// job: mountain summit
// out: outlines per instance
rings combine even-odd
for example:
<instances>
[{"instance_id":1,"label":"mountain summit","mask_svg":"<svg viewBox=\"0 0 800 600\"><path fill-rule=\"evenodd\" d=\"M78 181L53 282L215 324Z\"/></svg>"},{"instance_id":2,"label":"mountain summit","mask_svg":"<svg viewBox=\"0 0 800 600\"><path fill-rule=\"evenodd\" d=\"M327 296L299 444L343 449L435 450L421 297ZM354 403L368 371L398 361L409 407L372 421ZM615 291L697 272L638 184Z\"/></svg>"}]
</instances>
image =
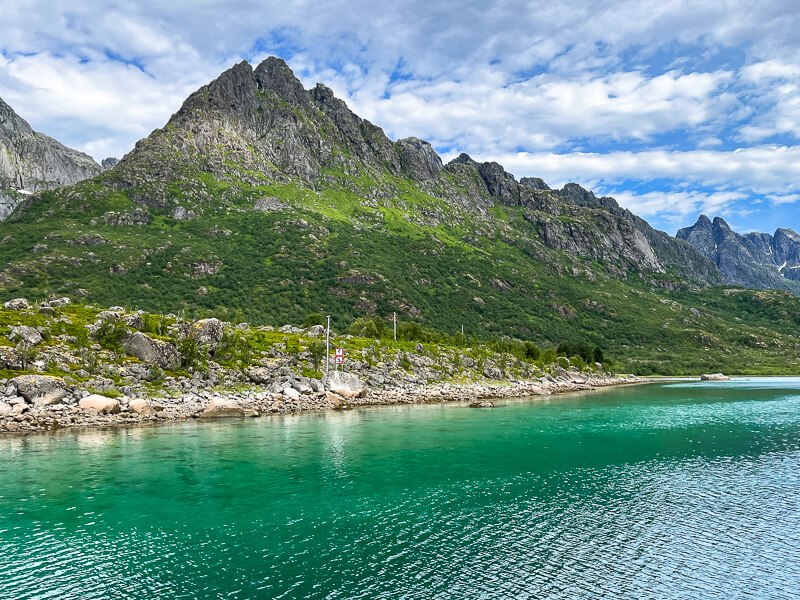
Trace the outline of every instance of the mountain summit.
<instances>
[{"instance_id":1,"label":"mountain summit","mask_svg":"<svg viewBox=\"0 0 800 600\"><path fill-rule=\"evenodd\" d=\"M27 194L38 191L76 183L99 174L102 169L92 158L85 154L67 147L46 135L36 132L6 103L0 97L0 220L8 216Z\"/></svg>"},{"instance_id":2,"label":"mountain summit","mask_svg":"<svg viewBox=\"0 0 800 600\"><path fill-rule=\"evenodd\" d=\"M407 192L411 188L427 197L425 209L405 215L405 219L433 226L453 225L458 221L479 221L493 230L498 226L491 212L496 205L518 208L526 225L517 232L533 242L601 262L620 276L639 271L660 274L672 272L703 286L718 281L715 268L688 245L659 232L609 198L599 198L574 183L554 192L541 179L525 178L520 181L495 162L478 163L464 153L445 166L429 143L414 137L392 142L381 129L353 112L322 83L307 91L284 61L270 57L254 68L246 62L239 63L191 95L166 125L143 140L113 170L107 181L138 203L153 210L199 213L216 208L209 201L209 190L198 189L197 178L241 186L291 185L311 190L341 188L361 196L361 206L381 212L386 206L401 204L408 214Z\"/></svg>"},{"instance_id":3,"label":"mountain summit","mask_svg":"<svg viewBox=\"0 0 800 600\"><path fill-rule=\"evenodd\" d=\"M706 215L701 215L693 226L681 229L677 233L677 237L688 242L718 267L726 283L759 289L786 289L800 294L800 235L791 229L780 228L772 235L754 232L742 235L733 231L724 219L717 217L712 221Z\"/></svg>"}]
</instances>

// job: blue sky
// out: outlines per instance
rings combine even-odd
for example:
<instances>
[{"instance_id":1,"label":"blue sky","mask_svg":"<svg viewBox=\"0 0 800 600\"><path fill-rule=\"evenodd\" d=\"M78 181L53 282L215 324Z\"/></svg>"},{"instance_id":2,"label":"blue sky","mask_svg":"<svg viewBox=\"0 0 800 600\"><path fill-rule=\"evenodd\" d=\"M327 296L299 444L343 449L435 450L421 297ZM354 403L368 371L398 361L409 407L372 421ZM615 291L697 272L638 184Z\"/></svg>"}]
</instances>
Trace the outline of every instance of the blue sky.
<instances>
[{"instance_id":1,"label":"blue sky","mask_svg":"<svg viewBox=\"0 0 800 600\"><path fill-rule=\"evenodd\" d=\"M0 1L0 95L37 129L98 158L123 155L141 138L164 124L188 94L242 58L256 63L270 54L284 57L307 86L325 82L359 114L384 128L390 137L416 136L430 140L446 160L464 151L479 160L496 160L517 176L539 176L556 188L572 180L618 201L668 232L692 223L700 213L723 216L739 231L800 228L800 40L800 12L795 1L579 0L552 2L399 1L394 3L351 2L172 1L62 3L56 0Z\"/></svg>"}]
</instances>

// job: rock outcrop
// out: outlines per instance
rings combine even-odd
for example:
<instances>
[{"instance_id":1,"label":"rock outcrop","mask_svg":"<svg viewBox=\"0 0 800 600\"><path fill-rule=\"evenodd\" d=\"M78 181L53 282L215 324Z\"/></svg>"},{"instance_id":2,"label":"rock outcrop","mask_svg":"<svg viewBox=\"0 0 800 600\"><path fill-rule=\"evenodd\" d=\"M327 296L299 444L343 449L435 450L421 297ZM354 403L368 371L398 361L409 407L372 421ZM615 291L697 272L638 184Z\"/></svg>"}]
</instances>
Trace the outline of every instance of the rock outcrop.
<instances>
[{"instance_id":1,"label":"rock outcrop","mask_svg":"<svg viewBox=\"0 0 800 600\"><path fill-rule=\"evenodd\" d=\"M681 229L677 233L678 238L686 241L716 265L721 273L725 283L758 289L785 289L800 295L800 236L794 230L781 228L772 235L754 232L745 234L740 234L732 230L726 221L719 216L712 220L702 214L693 226Z\"/></svg>"},{"instance_id":2,"label":"rock outcrop","mask_svg":"<svg viewBox=\"0 0 800 600\"><path fill-rule=\"evenodd\" d=\"M16 388L17 393L27 401L37 406L46 406L60 402L67 395L67 387L63 380L56 377L44 375L21 375L10 380L10 384Z\"/></svg>"},{"instance_id":3,"label":"rock outcrop","mask_svg":"<svg viewBox=\"0 0 800 600\"><path fill-rule=\"evenodd\" d=\"M31 193L73 184L101 173L101 167L88 155L72 149L45 135L34 131L26 121L17 115L10 106L0 99L0 221L8 217L15 208Z\"/></svg>"},{"instance_id":4,"label":"rock outcrop","mask_svg":"<svg viewBox=\"0 0 800 600\"><path fill-rule=\"evenodd\" d=\"M701 381L729 381L731 378L721 373L714 373L712 374L702 374L700 377Z\"/></svg>"},{"instance_id":5,"label":"rock outcrop","mask_svg":"<svg viewBox=\"0 0 800 600\"><path fill-rule=\"evenodd\" d=\"M180 365L180 355L175 346L171 343L151 338L142 332L135 332L127 337L123 342L123 348L125 352L139 359L148 364L155 365L164 369L177 369Z\"/></svg>"},{"instance_id":6,"label":"rock outcrop","mask_svg":"<svg viewBox=\"0 0 800 600\"><path fill-rule=\"evenodd\" d=\"M336 371L331 371L323 377L322 382L324 388L346 399L365 397L367 393L367 387L355 374Z\"/></svg>"}]
</instances>

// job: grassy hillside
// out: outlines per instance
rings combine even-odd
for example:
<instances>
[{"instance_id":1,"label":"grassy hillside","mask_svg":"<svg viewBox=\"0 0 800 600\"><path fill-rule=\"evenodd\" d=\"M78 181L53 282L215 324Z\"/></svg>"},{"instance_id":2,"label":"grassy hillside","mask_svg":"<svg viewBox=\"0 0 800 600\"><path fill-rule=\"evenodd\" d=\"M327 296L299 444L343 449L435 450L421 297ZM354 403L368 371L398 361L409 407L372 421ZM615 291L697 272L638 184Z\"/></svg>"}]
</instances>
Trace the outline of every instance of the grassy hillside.
<instances>
[{"instance_id":1,"label":"grassy hillside","mask_svg":"<svg viewBox=\"0 0 800 600\"><path fill-rule=\"evenodd\" d=\"M308 313L331 313L336 328L345 329L360 315L389 319L394 311L402 321L415 321L450 335L464 327L466 334L482 339L508 336L551 347L570 340L600 346L624 371L672 374L719 370L734 373L800 373L800 352L795 341L800 333L800 299L784 293L719 289L694 290L674 285L674 277L632 274L622 279L612 268L543 246L526 217L526 208L495 205L485 214L468 213L423 192L407 180L387 175L381 178L330 172L325 184L314 188L292 180L278 182L254 176L249 183L219 180L207 174L183 180L170 188L170 201L164 210L147 210L107 184L114 172L67 189L44 194L0 226L0 297L26 296L34 300L64 294L103 306L119 304L133 308L263 324L301 323ZM263 198L275 211L254 208Z\"/></svg>"}]
</instances>

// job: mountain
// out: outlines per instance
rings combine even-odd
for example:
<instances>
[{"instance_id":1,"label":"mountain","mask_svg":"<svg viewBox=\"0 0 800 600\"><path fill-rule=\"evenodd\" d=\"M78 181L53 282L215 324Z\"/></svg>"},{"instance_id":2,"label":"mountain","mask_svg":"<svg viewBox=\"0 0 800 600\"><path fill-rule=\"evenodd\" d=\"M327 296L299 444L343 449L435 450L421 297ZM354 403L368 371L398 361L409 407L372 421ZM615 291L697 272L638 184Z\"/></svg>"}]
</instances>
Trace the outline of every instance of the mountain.
<instances>
[{"instance_id":1,"label":"mountain","mask_svg":"<svg viewBox=\"0 0 800 600\"><path fill-rule=\"evenodd\" d=\"M0 220L6 218L23 199L30 193L76 183L94 176L100 173L101 167L89 156L65 146L50 137L34 131L26 121L17 115L13 109L0 98Z\"/></svg>"},{"instance_id":2,"label":"mountain","mask_svg":"<svg viewBox=\"0 0 800 600\"><path fill-rule=\"evenodd\" d=\"M712 222L706 215L701 215L695 225L677 231L677 237L688 242L718 267L726 283L757 289L785 289L800 295L800 235L790 229L779 228L773 236L765 233L748 233L744 235L734 232L722 218L716 217Z\"/></svg>"},{"instance_id":3,"label":"mountain","mask_svg":"<svg viewBox=\"0 0 800 600\"><path fill-rule=\"evenodd\" d=\"M497 163L477 163L464 154L445 166L429 144L414 137L393 142L378 127L356 115L323 84L306 91L284 61L270 57L254 69L246 62L240 63L192 95L165 127L137 144L115 170L114 184L139 204L155 210L186 210L198 215L207 208L202 190L175 190L185 182L194 187L198 176L209 175L222 182L243 182L250 185L295 183L312 188L334 185L382 198L389 204L404 193L409 183L433 198L445 201L424 216L429 225L442 225L451 213L467 220L491 221L488 210L497 206L519 207L538 243L607 264L623 277L632 271L662 274L673 272L698 283L717 283L715 268L684 243L654 229L609 198L600 198L572 183L559 191L552 191L541 180L523 179L520 183Z\"/></svg>"},{"instance_id":4,"label":"mountain","mask_svg":"<svg viewBox=\"0 0 800 600\"><path fill-rule=\"evenodd\" d=\"M415 137L391 141L380 128L355 114L323 84L306 90L283 61L271 57L255 67L241 62L192 94L164 127L153 132L109 170L73 186L37 194L0 225L0 296L78 295L98 305L122 304L148 309L273 324L296 323L309 313L331 314L336 327L347 327L356 317L399 318L442 331L487 337L506 335L554 346L563 341L584 341L601 346L636 372L677 372L687 369L725 370L728 365L784 365L796 355L787 352L800 325L791 320L800 310L797 299L780 293L722 292L719 269L691 245L657 230L616 203L571 183L556 191L537 178L517 179L496 162L478 162L464 154L445 164L428 143ZM781 331L774 331L775 314L780 314ZM734 321L747 311L747 322Z\"/></svg>"}]
</instances>

